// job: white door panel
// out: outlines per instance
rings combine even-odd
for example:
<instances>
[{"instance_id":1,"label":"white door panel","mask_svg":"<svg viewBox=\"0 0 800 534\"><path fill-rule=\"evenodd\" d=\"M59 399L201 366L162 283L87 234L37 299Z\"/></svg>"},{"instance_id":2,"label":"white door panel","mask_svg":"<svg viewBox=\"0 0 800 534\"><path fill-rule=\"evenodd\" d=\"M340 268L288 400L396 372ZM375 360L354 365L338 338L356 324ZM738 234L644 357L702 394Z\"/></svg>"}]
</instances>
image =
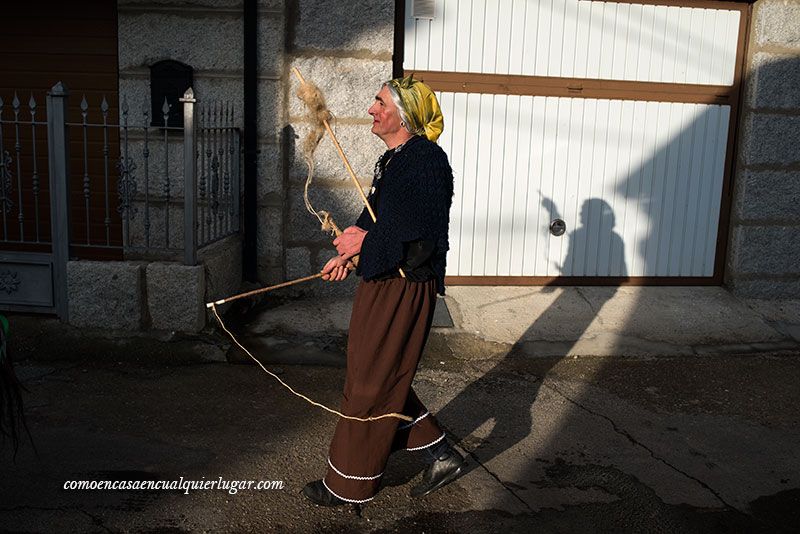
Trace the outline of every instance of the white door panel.
<instances>
[{"instance_id":1,"label":"white door panel","mask_svg":"<svg viewBox=\"0 0 800 534\"><path fill-rule=\"evenodd\" d=\"M446 124L440 143L450 158L455 176L447 275L465 276L558 276L711 277L714 270L731 108L727 105L662 102L611 98L581 98L438 92ZM585 0L435 0L433 20L412 18L411 0L406 0L404 70L513 75L681 84L733 86L742 13L734 4L721 2L718 9ZM552 236L548 226L556 217L566 221L566 235ZM639 91L641 85L619 84Z\"/></svg>"},{"instance_id":2,"label":"white door panel","mask_svg":"<svg viewBox=\"0 0 800 534\"><path fill-rule=\"evenodd\" d=\"M414 19L407 15L405 28L404 65L405 70L422 70L621 80L695 84L732 85L740 14L737 10L649 5L580 0L436 0L434 19ZM407 0L406 13L410 15L412 0Z\"/></svg>"},{"instance_id":3,"label":"white door panel","mask_svg":"<svg viewBox=\"0 0 800 534\"><path fill-rule=\"evenodd\" d=\"M730 108L716 105L572 98L438 93L444 115L450 119L440 141L450 158L456 181L454 203L451 214L451 250L448 257L448 275L471 276L712 276ZM557 238L548 231L553 218L562 218L567 224L567 234Z\"/></svg>"}]
</instances>

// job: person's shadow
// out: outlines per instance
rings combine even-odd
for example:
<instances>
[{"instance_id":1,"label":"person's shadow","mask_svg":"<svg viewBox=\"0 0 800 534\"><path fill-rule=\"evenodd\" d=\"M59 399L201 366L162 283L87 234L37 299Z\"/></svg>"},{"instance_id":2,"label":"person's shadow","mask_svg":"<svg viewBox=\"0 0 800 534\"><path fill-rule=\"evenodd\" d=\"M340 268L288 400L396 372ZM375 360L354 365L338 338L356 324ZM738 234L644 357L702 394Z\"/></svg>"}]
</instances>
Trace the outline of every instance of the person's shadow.
<instances>
[{"instance_id":1,"label":"person's shadow","mask_svg":"<svg viewBox=\"0 0 800 534\"><path fill-rule=\"evenodd\" d=\"M562 264L557 266L562 276L606 276L627 279L627 268L625 260L625 247L621 236L613 231L616 224L614 212L610 205L602 199L591 198L584 201L580 213L580 226L568 234L568 252ZM549 211L551 220L560 219L557 208L550 198L543 197L542 204Z\"/></svg>"},{"instance_id":2,"label":"person's shadow","mask_svg":"<svg viewBox=\"0 0 800 534\"><path fill-rule=\"evenodd\" d=\"M466 472L490 461L518 444L532 432L532 413L543 380L551 368L573 348L574 343L559 344L555 355L550 348L550 357L541 359L534 374L527 376L529 387L509 392L507 378L510 372L518 377L531 367L519 365L520 360L535 358L537 341L541 341L545 330L552 329L553 325L564 324L577 338L587 329L604 303L616 292L613 285L608 291L603 291L593 314L574 314L574 291L562 290L544 312L530 317L531 324L503 359L481 377L474 381L436 413L437 420L447 431L451 439L471 456ZM621 282L627 275L623 239L614 231L615 219L611 206L601 199L591 198L583 203L580 215L580 226L567 234L569 248L562 264L558 266L561 276L606 275ZM586 250L597 249L608 270L604 273L586 273ZM551 199L543 197L542 205L549 212L551 221L560 217L556 206ZM555 284L530 291L556 291ZM487 435L483 426L494 423Z\"/></svg>"}]
</instances>

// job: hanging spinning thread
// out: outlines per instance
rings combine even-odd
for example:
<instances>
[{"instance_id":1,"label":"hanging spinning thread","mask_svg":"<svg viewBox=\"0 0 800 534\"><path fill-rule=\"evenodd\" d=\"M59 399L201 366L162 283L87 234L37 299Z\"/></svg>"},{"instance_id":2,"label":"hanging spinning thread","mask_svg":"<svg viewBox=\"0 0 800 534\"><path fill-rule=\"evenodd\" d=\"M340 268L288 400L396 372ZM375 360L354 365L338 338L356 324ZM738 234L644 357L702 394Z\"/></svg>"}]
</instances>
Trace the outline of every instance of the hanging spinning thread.
<instances>
[{"instance_id":1,"label":"hanging spinning thread","mask_svg":"<svg viewBox=\"0 0 800 534\"><path fill-rule=\"evenodd\" d=\"M395 412L384 414L377 416L361 417L349 416L342 413L321 403L317 402L302 394L296 391L276 374L270 371L245 347L239 342L233 334L227 329L218 312L214 303L210 303L210 307L220 325L238 347L242 350L266 373L274 378L294 395L299 397L313 405L321 408L329 412L345 419L366 422L375 421L388 418L396 418L408 422L414 421L412 417Z\"/></svg>"},{"instance_id":2,"label":"hanging spinning thread","mask_svg":"<svg viewBox=\"0 0 800 534\"><path fill-rule=\"evenodd\" d=\"M305 144L309 147L316 148L324 132L327 131L359 195L373 222L377 221L376 215L365 194L347 158L330 126L329 121L332 116L325 105L325 101L320 90L314 85L307 82L297 68L293 67L292 71L301 83L297 95L310 107L308 117L315 125L314 130L307 136ZM402 278L406 277L405 273L402 268L397 268ZM310 164L309 173L313 167L313 156ZM306 191L309 182L307 180ZM309 201L306 194L306 201Z\"/></svg>"},{"instance_id":3,"label":"hanging spinning thread","mask_svg":"<svg viewBox=\"0 0 800 534\"><path fill-rule=\"evenodd\" d=\"M317 211L310 202L309 190L312 183L315 169L314 153L326 131L325 125L331 121L333 116L327 107L324 96L317 86L302 80L296 94L305 103L307 111L307 117L312 126L303 143L303 156L308 170L304 190L304 200L307 211L313 215L319 220L322 230L338 236L341 233L332 218L329 212L322 210Z\"/></svg>"}]
</instances>

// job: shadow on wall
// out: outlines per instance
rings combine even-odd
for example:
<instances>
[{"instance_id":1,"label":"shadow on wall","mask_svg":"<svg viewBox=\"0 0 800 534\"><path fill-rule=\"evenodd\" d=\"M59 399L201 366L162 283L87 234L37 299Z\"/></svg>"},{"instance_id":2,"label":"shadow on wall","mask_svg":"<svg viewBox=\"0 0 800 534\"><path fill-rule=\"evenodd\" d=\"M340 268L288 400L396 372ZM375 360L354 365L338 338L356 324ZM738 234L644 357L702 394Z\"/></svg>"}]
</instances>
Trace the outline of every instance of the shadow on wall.
<instances>
[{"instance_id":1,"label":"shadow on wall","mask_svg":"<svg viewBox=\"0 0 800 534\"><path fill-rule=\"evenodd\" d=\"M487 398L504 398L505 375L517 373L517 360L536 356L536 341L547 341L545 332L554 325L563 324L576 339L580 338L595 319L596 315L576 315L573 292L561 292L544 312L531 319L531 324L502 361L469 386L439 411L437 416L463 446L484 464L511 448L519 446L522 440L540 431L532 423L544 417L535 410L541 386L551 368L558 365L560 359L572 354L575 345L564 343L557 350L550 343L550 357L540 371L543 375L522 392L514 392L515 406L485 402ZM584 265L576 266L575 261L590 261L586 252L593 243L605 243L606 256L596 255L596 261L607 261L608 265L598 266L594 272L613 273L620 283L626 280L631 268L626 261L626 245L641 251L658 250L658 243L670 238L671 227L648 220L649 232L636 244L625 243L621 235L617 216L609 203L602 198L589 198L582 203L580 211L580 226L566 235L568 250L561 265L556 265L561 273L590 272ZM632 169L611 194L639 203L641 213L650 214L664 212L666 196L675 195L680 179L680 152L692 144L698 125L706 123L706 113L701 113L638 167ZM534 456L548 458L563 452L551 450L561 429L572 424L569 410L565 410L557 429L550 429L547 435L537 435L534 441L542 446L541 450L533 451ZM592 292L591 308L596 314L618 290L611 286ZM675 178L671 191L666 191L667 183L653 183L654 169L672 164ZM549 220L561 218L560 209L552 199L542 196L541 205L549 213ZM516 484L539 479L541 467L531 464L529 473L520 473ZM487 436L476 435L476 431L488 424L493 426ZM670 216L674 216L675 200L670 199L666 206ZM554 282L543 291L556 291ZM683 198L684 209L688 198ZM654 199L659 200L657 210ZM688 185L688 175L683 180Z\"/></svg>"},{"instance_id":2,"label":"shadow on wall","mask_svg":"<svg viewBox=\"0 0 800 534\"><path fill-rule=\"evenodd\" d=\"M556 465L560 458L581 456L580 464L611 456L614 451L592 450L595 437L586 425L588 408L604 416L602 407L585 407L592 402L585 390L603 383L613 375L601 359L587 367L587 375L580 379L584 386L571 386L568 394L559 390L559 382L547 377L575 347L571 344L561 347L556 356L536 361L536 376L521 376L525 380L508 380L533 366L519 366L521 360L539 356L531 340L546 343L545 326L563 324L572 332L583 333L595 318L571 316L567 292L561 292L544 312L531 318L530 326L501 361L448 402L436 415L458 443L473 456L470 470L486 464L511 449L533 446L516 457L530 458L501 481L524 498L534 499L541 489L558 486ZM710 192L688 182L693 169L679 165L679 156L708 125L715 106L710 106L681 127L677 134L619 182L614 194L639 203L640 212L647 215L647 231L634 243L624 243L613 209L606 201L595 197L585 201L581 208L581 226L568 234L569 250L561 267L564 272L576 259L576 252L596 239L610 238L617 248L612 260L620 262L624 274L631 273L630 265L625 265L626 247L634 247L637 255L662 248L661 261L681 267L673 249L661 247L664 240L693 240L693 234L670 235L670 219L686 217L688 206ZM704 440L702 428L687 431L691 437L669 430L668 423L649 412L659 449L650 451L633 444L631 449L642 453L646 460L640 471L621 474L642 481L653 480L652 470L664 468L657 458L658 453L689 457L700 454L708 461L690 464L686 477L674 473L679 483L722 509L747 513L746 504L762 495L747 480L762 464L742 465L732 463L731 455L724 456L724 442L735 443L744 438L731 435L718 440ZM783 219L797 221L798 182L783 183L774 191L764 191L754 182L740 185L740 204L764 206L760 217L770 218L769 210L778 208ZM762 132L755 148L741 147L743 165L760 165L781 159L778 150L797 155L796 151L764 126L764 130L750 129L750 135ZM794 58L758 69L753 76L760 77L759 89L768 82L779 95L786 82L800 67L800 59ZM613 495L615 491L607 469L591 469L589 464L570 467L585 468L579 487L604 489ZM715 480L724 471L730 487L750 488L748 493L732 495L697 486L693 480ZM653 495L653 503L648 504L654 522L677 520L658 495ZM612 287L593 289L591 306L596 314L619 289ZM655 169L663 165L675 165L676 184L669 185L653 179ZM558 413L542 413L538 407L554 403L537 402L546 389L548 398L560 397L565 401ZM622 528L612 514L593 526L600 530ZM682 393L679 380L671 388L668 384L660 394L679 400ZM629 376L628 388L645 390L647 377ZM642 302L634 302L627 320L647 311ZM548 197L541 202L555 219L559 209ZM601 222L597 227L588 226L589 213L602 213ZM756 98L752 108L784 105L782 101L763 102ZM701 167L715 155L703 153L698 162ZM723 195L721 213L725 218L729 199ZM748 216L746 207L743 215L734 215L733 223ZM777 249L765 249L764 253L780 254ZM752 84L744 84L743 90L752 90ZM645 269L656 267L645 260ZM720 206L711 207L717 217ZM788 102L793 96L778 97ZM508 387L520 388L509 394ZM782 466L775 464L777 474Z\"/></svg>"},{"instance_id":3,"label":"shadow on wall","mask_svg":"<svg viewBox=\"0 0 800 534\"><path fill-rule=\"evenodd\" d=\"M578 408L568 407L562 411L556 424L548 415L536 412L537 401L551 369L559 364L560 360L570 355L574 345L566 344L556 356L545 359L539 369L541 376L531 377L533 381L521 392L515 390L513 398L506 395L506 376L517 373L517 360L538 356L529 352L529 340L540 340L546 325L565 324L576 338L583 334L596 317L595 315L576 316L569 312L574 309L571 292L561 292L547 309L537 317L532 317L531 324L502 361L466 388L438 412L437 416L459 443L484 465L510 449L520 446L526 438L537 445L537 450L529 451L530 456L544 460L567 455L572 451L564 450L559 434L568 432L573 437L581 420L572 418ZM610 205L604 199L592 198L582 203L580 215L581 226L568 234L569 249L560 270L569 272L579 247L587 247L591 240L606 240L614 245L610 249L609 260L619 262L620 273L629 273L629 268L625 261L625 244L616 227L616 216ZM669 152L676 153L682 144L691 142L695 124L690 124L668 143L655 153L651 160L632 170L615 192L624 196L630 189L631 181L641 181L643 168L652 169L656 160L665 160ZM514 484L533 489L531 482L541 480L543 473L543 464L533 461L515 474ZM596 314L618 289L613 286L597 293L591 307ZM543 197L542 204L554 219L559 217L558 207L548 197ZM638 246L640 250L659 239L658 231L648 234ZM492 398L514 399L514 406L485 401ZM590 213L602 214L595 227L587 225ZM488 424L493 425L487 436L475 431ZM572 405L580 405L583 399L573 398ZM597 377L586 377L587 381L594 382ZM591 436L583 436L587 443L591 442ZM471 462L472 469L477 468L476 462ZM599 376L603 369L595 367ZM643 208L642 213L649 213L648 208ZM552 285L544 291L554 291ZM638 185L634 190L643 191ZM543 433L544 424L549 428Z\"/></svg>"},{"instance_id":4,"label":"shadow on wall","mask_svg":"<svg viewBox=\"0 0 800 534\"><path fill-rule=\"evenodd\" d=\"M519 374L519 361L532 357L530 340L542 340L545 326L562 323L578 334L585 332L596 316L578 317L571 316L567 293L558 294L545 311L530 318L530 325L504 358L439 410L437 417L460 444L484 464L512 449L534 443L536 447L522 456L531 459L513 473L508 486L534 491L551 475L536 459L550 460L570 455L592 443L591 431L583 427L581 407L588 399L585 393L573 392L560 414L542 414L537 401L544 388L554 395L563 395L549 387L548 374L576 347L564 343L552 358L543 359L523 391L508 396L508 387L519 387L519 382L508 382L507 377ZM699 183L688 183L693 168L678 166L679 158L717 117L706 110L684 121L673 137L656 149L648 160L632 167L612 194L638 203L639 212L646 215L646 229L625 240L625 217L619 209L601 198L587 198L581 206L580 226L566 236L569 243L568 252L559 268L564 273L587 256L586 249L603 238L610 242L609 262L619 265L618 276L662 275L664 270L673 268L686 275L684 260L677 251L684 242L694 251L712 229L708 225L701 229L688 223L689 230L673 233L669 221L683 220L700 199L710 199L712 188L698 188ZM295 48L336 47L351 49L377 32L357 1L335 14L324 10L300 12L296 1L290 4L290 27L303 26L302 34L294 32L288 40ZM755 71L751 81L770 84L771 90L757 93L775 95L762 103L757 95L753 106L757 108L785 108L796 97L793 83L800 59L791 59L766 64ZM746 203L779 204L797 221L797 185L785 179L768 198L748 197ZM662 421L655 419L652 424L665 446L690 455L687 443L680 434L667 432ZM606 471L588 469L581 484L585 487L596 486L616 495L617 487L608 480ZM759 144L766 159L774 158L775 151L787 149L787 140L779 139L765 127ZM592 309L597 313L618 290L612 286L593 291ZM725 218L729 199L725 197L701 212L714 222ZM587 383L600 384L609 374L599 360L592 368L593 376L583 377ZM671 166L676 180L670 183L655 180L655 169ZM741 466L727 465L715 458L721 469L740 474L742 487L748 487ZM331 25L331 16L342 20L347 33L326 32ZM556 216L564 206L557 206L552 199L543 198L544 207ZM710 164L714 156L701 144L702 157L697 160L701 166ZM713 476L708 467L699 467L690 474L700 479ZM652 518L656 525L668 511L655 505ZM629 319L646 311L642 303L633 303ZM600 530L612 530L620 525L597 523L594 527ZM374 19L391 20L391 2L386 13ZM631 376L630 388L646 387ZM678 387L662 394L680 396ZM574 443L565 443L564 435L577 439ZM712 459L717 451L709 450L704 452ZM638 473L623 473L624 477L636 477ZM729 507L726 501L718 500L720 507ZM633 266L626 258L636 258ZM313 46L312 36L320 40ZM759 159L746 163L761 164ZM680 40L679 46L684 46L687 40Z\"/></svg>"},{"instance_id":5,"label":"shadow on wall","mask_svg":"<svg viewBox=\"0 0 800 534\"><path fill-rule=\"evenodd\" d=\"M589 246L590 241L607 243L608 252L607 261L608 265L597 269L601 272L611 272L620 277L627 277L628 271L625 261L625 249L623 240L616 230L616 219L613 209L605 200L598 198L589 198L582 203L579 218L580 227L567 234L568 248L567 254L562 264L555 266L563 276L567 276L576 271L576 263L586 258L585 254L577 255L576 250L585 251ZM542 197L541 205L548 211L550 221L563 218L554 201L547 197ZM581 267L580 272L586 272Z\"/></svg>"},{"instance_id":6,"label":"shadow on wall","mask_svg":"<svg viewBox=\"0 0 800 534\"><path fill-rule=\"evenodd\" d=\"M533 430L534 407L543 379L533 380L525 389L514 393L515 406L486 402L486 399L507 399L507 382L504 377L509 373L520 374L516 364L518 359L531 357L528 341L537 339L539 334L546 326L569 320L569 331L583 333L595 319L594 315L575 316L570 311L574 309L573 296L571 292L561 292L552 303L531 325L502 361L480 378L467 386L459 395L438 411L437 417L448 429L462 446L485 464L509 449L519 445ZM603 199L591 198L583 203L581 213L581 226L568 234L570 248L563 264L557 267L564 272L566 265L572 265L575 246L585 246L591 232L593 238L605 239L612 244L613 253L608 259L619 268L619 272L627 273L624 257L624 247L621 236L616 233L614 211ZM592 209L601 215L601 229L609 235L599 235L586 225ZM601 309L604 303L614 295L616 288L610 288L602 293L601 299L593 304L595 310ZM554 219L560 217L554 202L547 197L543 197L542 203ZM480 437L475 432L486 424L493 424L488 435ZM558 364L558 358L550 358L541 371L546 375L551 365ZM573 347L564 347L561 357L565 357ZM547 292L556 290L552 285L542 289ZM477 467L476 462L470 462L468 471Z\"/></svg>"}]
</instances>

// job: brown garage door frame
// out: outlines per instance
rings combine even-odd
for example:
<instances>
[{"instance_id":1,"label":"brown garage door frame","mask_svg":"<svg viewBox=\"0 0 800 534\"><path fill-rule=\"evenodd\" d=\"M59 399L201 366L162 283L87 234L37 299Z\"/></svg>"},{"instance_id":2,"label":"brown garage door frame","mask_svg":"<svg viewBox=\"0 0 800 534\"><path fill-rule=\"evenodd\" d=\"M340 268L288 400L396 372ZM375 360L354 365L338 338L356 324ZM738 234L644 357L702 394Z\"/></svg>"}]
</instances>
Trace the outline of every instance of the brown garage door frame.
<instances>
[{"instance_id":1,"label":"brown garage door frame","mask_svg":"<svg viewBox=\"0 0 800 534\"><path fill-rule=\"evenodd\" d=\"M453 285L506 285L529 286L554 285L632 285L688 286L693 285L722 285L729 233L734 171L739 127L739 112L743 104L743 81L746 76L747 38L749 34L752 9L751 3L707 0L627 0L623 3L736 10L741 14L737 45L733 86L659 83L593 79L423 71L407 71L403 70L405 21L405 0L395 0L395 29L393 59L393 76L397 77L412 74L436 91L536 96L548 96L690 103L727 105L731 107L713 276L707 277L646 277L491 276L447 276L446 283Z\"/></svg>"}]
</instances>

